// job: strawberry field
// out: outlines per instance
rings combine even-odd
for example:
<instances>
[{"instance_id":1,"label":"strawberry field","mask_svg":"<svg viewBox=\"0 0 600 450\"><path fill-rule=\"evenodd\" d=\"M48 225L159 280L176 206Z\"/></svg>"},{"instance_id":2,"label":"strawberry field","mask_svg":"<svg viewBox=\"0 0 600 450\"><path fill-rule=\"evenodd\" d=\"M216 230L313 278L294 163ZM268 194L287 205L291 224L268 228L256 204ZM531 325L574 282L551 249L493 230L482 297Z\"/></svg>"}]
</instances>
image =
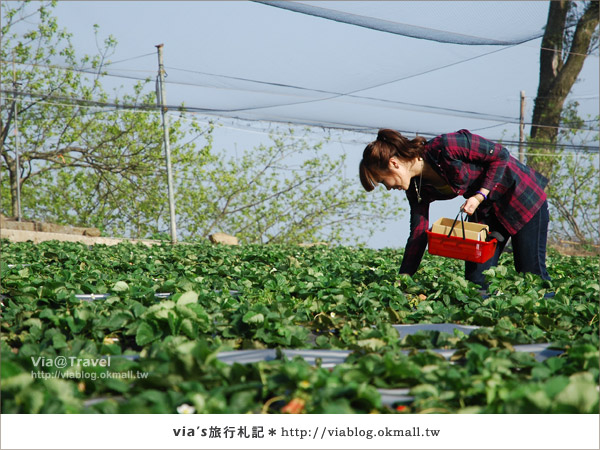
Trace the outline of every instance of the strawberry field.
<instances>
[{"instance_id":1,"label":"strawberry field","mask_svg":"<svg viewBox=\"0 0 600 450\"><path fill-rule=\"evenodd\" d=\"M599 264L597 258L569 257L550 252L547 260L552 282L514 272L511 254L503 254L500 265L488 272L491 296L484 298L475 286L463 280L463 262L427 255L416 277L397 279L402 250L340 247L171 245L146 246L129 244L88 246L69 242L13 243L2 240L1 343L2 412L7 413L299 413L598 413L599 342L598 333ZM400 336L398 324L452 324L458 327L450 333L431 328ZM521 349L532 344L549 344L546 358ZM223 355L248 355L241 350L255 350L259 360L224 360ZM321 355L311 359L301 357L303 351ZM328 354L338 357L334 364L327 363ZM383 397L390 392L400 393L390 400ZM271 348L273 357L261 358Z\"/></svg>"}]
</instances>

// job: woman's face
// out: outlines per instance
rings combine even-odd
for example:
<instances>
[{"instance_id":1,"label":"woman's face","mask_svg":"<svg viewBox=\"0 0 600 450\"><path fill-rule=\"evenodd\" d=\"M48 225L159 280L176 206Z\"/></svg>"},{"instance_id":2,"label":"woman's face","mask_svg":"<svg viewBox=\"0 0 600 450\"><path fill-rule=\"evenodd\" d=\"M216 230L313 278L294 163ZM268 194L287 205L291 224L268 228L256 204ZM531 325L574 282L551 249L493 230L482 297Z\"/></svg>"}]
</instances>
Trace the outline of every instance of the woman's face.
<instances>
[{"instance_id":1,"label":"woman's face","mask_svg":"<svg viewBox=\"0 0 600 450\"><path fill-rule=\"evenodd\" d=\"M407 190L409 187L411 179L414 176L411 170L414 165L411 161L402 160L393 156L389 162L387 171L378 173L376 181L383 184L389 190L394 189L403 190Z\"/></svg>"}]
</instances>

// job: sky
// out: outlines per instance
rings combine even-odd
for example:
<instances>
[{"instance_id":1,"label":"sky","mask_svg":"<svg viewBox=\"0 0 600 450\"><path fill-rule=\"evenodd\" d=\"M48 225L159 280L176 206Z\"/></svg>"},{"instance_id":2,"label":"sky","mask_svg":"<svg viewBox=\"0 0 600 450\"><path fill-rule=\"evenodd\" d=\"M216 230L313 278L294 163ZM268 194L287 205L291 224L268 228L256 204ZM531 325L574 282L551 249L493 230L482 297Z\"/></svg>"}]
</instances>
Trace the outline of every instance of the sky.
<instances>
[{"instance_id":1,"label":"sky","mask_svg":"<svg viewBox=\"0 0 600 450\"><path fill-rule=\"evenodd\" d=\"M418 133L428 137L465 128L490 139L518 140L520 90L526 93L526 123L530 122L538 83L540 38L509 46L451 44L381 32L248 1L168 1L134 2L60 1L54 12L61 26L73 34L77 52L94 54L98 45L92 27L98 24L100 41L111 34L119 42L109 67L114 85L130 86L132 79L157 76L156 44L164 44L168 104L185 104L204 112L195 115L199 122L217 118L221 125L215 133L215 149L250 149L268 140L272 121L315 125L312 137L317 141L330 134L332 138L324 151L347 154L347 174L358 179L357 168L365 145L376 137L377 128L392 127L411 137ZM443 30L448 36L505 40L540 34L546 22L549 3L540 1L502 2L337 1L304 3L411 26L426 35ZM579 101L581 114L598 115L598 58L590 55L570 98ZM403 218L386 225L367 242L370 247L403 247L408 236L408 212ZM429 218L454 217L464 199L433 203Z\"/></svg>"}]
</instances>

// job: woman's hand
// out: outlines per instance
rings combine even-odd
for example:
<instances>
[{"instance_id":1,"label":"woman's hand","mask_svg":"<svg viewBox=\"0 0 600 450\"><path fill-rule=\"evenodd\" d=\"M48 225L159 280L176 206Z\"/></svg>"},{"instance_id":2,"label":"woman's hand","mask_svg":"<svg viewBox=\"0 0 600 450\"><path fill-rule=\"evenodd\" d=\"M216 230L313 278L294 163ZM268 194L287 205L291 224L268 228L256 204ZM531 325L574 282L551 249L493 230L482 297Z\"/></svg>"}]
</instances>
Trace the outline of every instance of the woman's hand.
<instances>
[{"instance_id":1,"label":"woman's hand","mask_svg":"<svg viewBox=\"0 0 600 450\"><path fill-rule=\"evenodd\" d=\"M469 216L473 214L481 202L479 198L479 194L476 194L478 195L469 198L461 207L461 209L469 215Z\"/></svg>"},{"instance_id":2,"label":"woman's hand","mask_svg":"<svg viewBox=\"0 0 600 450\"><path fill-rule=\"evenodd\" d=\"M473 214L477 208L487 197L485 197L489 194L489 190L485 189L481 189L478 193L468 199L460 208L465 211L469 216Z\"/></svg>"}]
</instances>

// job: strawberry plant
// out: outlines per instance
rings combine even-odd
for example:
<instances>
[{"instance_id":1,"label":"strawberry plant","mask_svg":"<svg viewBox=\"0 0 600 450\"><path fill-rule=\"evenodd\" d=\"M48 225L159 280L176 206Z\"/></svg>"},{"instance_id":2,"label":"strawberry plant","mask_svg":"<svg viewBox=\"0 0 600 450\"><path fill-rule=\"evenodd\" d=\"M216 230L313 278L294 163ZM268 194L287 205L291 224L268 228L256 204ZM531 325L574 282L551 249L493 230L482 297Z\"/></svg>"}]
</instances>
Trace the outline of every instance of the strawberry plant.
<instances>
[{"instance_id":1,"label":"strawberry plant","mask_svg":"<svg viewBox=\"0 0 600 450\"><path fill-rule=\"evenodd\" d=\"M282 245L226 247L204 244L148 247L129 244L90 247L73 242L13 243L3 240L1 265L2 337L2 409L9 413L173 413L184 404L198 413L365 413L369 412L598 413L598 259L549 254L548 261L552 282L514 272L510 255L503 255L499 266L487 271L491 295L483 298L475 286L465 281L459 261L427 256L415 277L399 279L397 273L403 250L316 246L308 248ZM224 351L265 348L340 350L349 352L344 362L330 367L281 354L274 360L248 364L220 362L218 355ZM420 331L400 338L393 324L469 324L479 327L467 335L461 332ZM530 353L514 351L517 345L549 342L561 354L539 361ZM381 390L404 389L408 394L394 404L382 402ZM83 363L41 367L39 363L61 361L110 361L110 367ZM435 349L449 350L451 359L443 358Z\"/></svg>"}]
</instances>

